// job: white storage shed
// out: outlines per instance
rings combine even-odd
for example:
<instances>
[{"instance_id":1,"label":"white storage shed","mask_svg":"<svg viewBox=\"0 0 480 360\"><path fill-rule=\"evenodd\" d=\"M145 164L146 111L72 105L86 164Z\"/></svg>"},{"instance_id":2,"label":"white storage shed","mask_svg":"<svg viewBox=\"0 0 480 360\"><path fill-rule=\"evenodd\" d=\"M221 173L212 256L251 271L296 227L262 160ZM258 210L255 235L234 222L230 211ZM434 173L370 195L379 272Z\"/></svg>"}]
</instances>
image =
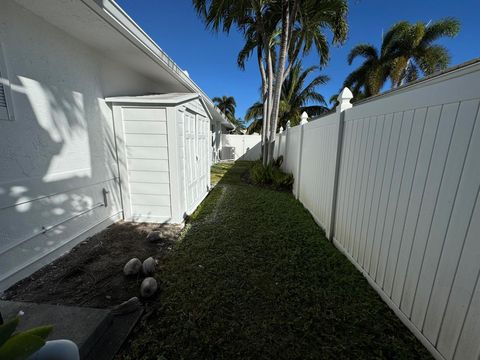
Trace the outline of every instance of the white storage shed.
<instances>
[{"instance_id":1,"label":"white storage shed","mask_svg":"<svg viewBox=\"0 0 480 360\"><path fill-rule=\"evenodd\" d=\"M211 147L210 114L199 94L169 93L170 94L107 98L106 101L112 104L113 111L118 164L119 170L124 214L125 220L165 223L181 223L185 215L194 210L207 194L210 184Z\"/></svg>"}]
</instances>

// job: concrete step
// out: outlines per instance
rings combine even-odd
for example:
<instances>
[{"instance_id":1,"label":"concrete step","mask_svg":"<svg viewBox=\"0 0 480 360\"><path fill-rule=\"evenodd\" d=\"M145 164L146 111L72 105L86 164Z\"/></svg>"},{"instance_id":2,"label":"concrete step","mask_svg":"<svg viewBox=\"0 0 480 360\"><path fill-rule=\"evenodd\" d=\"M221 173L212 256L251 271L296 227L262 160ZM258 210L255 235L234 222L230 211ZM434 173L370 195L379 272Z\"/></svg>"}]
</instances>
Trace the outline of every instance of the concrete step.
<instances>
[{"instance_id":1,"label":"concrete step","mask_svg":"<svg viewBox=\"0 0 480 360\"><path fill-rule=\"evenodd\" d=\"M114 355L118 352L137 322L140 318L143 312L143 308L129 314L121 315L114 315L112 324L98 341L87 357L83 360L109 360L113 359Z\"/></svg>"},{"instance_id":2,"label":"concrete step","mask_svg":"<svg viewBox=\"0 0 480 360\"><path fill-rule=\"evenodd\" d=\"M90 353L101 336L108 330L112 323L113 317L109 310L66 306L7 301L0 301L0 311L5 321L17 315L19 311L23 311L24 315L21 318L18 331L26 330L34 327L46 325L53 325L53 330L48 339L48 340L63 339L67 339L76 343L79 348L82 359Z\"/></svg>"}]
</instances>

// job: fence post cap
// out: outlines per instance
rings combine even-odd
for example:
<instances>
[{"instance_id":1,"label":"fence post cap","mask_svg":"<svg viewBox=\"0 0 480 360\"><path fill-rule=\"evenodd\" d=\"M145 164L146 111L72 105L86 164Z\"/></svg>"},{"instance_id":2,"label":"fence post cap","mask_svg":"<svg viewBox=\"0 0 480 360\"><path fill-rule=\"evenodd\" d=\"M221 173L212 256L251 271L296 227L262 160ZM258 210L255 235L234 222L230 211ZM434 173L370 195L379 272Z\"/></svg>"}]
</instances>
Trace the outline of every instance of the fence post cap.
<instances>
[{"instance_id":1,"label":"fence post cap","mask_svg":"<svg viewBox=\"0 0 480 360\"><path fill-rule=\"evenodd\" d=\"M289 129L291 127L291 123L289 119L286 124L286 128Z\"/></svg>"},{"instance_id":2,"label":"fence post cap","mask_svg":"<svg viewBox=\"0 0 480 360\"><path fill-rule=\"evenodd\" d=\"M301 115L301 120L300 124L302 125L308 123L308 114L304 111Z\"/></svg>"},{"instance_id":3,"label":"fence post cap","mask_svg":"<svg viewBox=\"0 0 480 360\"><path fill-rule=\"evenodd\" d=\"M284 129L282 126L279 128L279 132L280 134L283 133Z\"/></svg>"},{"instance_id":4,"label":"fence post cap","mask_svg":"<svg viewBox=\"0 0 480 360\"><path fill-rule=\"evenodd\" d=\"M336 108L339 112L343 111L352 107L351 100L353 98L353 94L352 93L348 87L345 87L340 93L337 98L339 104L338 104Z\"/></svg>"}]
</instances>

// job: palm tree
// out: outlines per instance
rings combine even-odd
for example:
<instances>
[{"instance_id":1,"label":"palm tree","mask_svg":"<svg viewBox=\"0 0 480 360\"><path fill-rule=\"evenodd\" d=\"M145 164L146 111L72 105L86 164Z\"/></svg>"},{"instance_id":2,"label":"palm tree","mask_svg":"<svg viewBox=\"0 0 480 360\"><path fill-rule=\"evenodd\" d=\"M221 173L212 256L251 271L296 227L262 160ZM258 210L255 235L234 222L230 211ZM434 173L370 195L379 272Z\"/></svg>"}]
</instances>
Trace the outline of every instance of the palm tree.
<instances>
[{"instance_id":1,"label":"palm tree","mask_svg":"<svg viewBox=\"0 0 480 360\"><path fill-rule=\"evenodd\" d=\"M438 39L444 37L455 37L458 33L460 29L460 23L457 19L451 18L445 18L432 23L418 22L414 24L403 21L396 24L392 27L392 31L391 40L387 43L388 48L387 50L393 58L391 65L390 74L393 87L416 80L422 73L427 76L444 69L449 66L451 58L449 52L446 47L433 43Z\"/></svg>"},{"instance_id":2,"label":"palm tree","mask_svg":"<svg viewBox=\"0 0 480 360\"><path fill-rule=\"evenodd\" d=\"M320 63L325 64L328 60L328 42L324 34L326 30L332 31L332 43L342 43L346 38L348 27L346 21L348 6L348 0L193 0L194 6L207 25L216 31L220 29L228 33L232 26L236 26L244 33L246 40L251 42L244 49L244 56L249 56L256 48L260 72L262 77L262 100L265 109L263 117L267 119L265 128L271 127L265 135L265 142L270 144L264 148L264 161L272 160L271 154L267 154L273 143L278 118L282 87L285 80L300 56L307 53L314 47L320 56Z\"/></svg>"},{"instance_id":3,"label":"palm tree","mask_svg":"<svg viewBox=\"0 0 480 360\"><path fill-rule=\"evenodd\" d=\"M218 109L222 111L227 118L231 121L236 121L235 114L236 102L233 96L225 96L225 95L221 97L215 97L211 100L214 102Z\"/></svg>"},{"instance_id":4,"label":"palm tree","mask_svg":"<svg viewBox=\"0 0 480 360\"><path fill-rule=\"evenodd\" d=\"M344 82L343 87L349 87L355 98L363 95L366 97L373 95L378 94L383 86L389 75L389 61L388 54L380 53L372 44L360 44L353 48L348 55L348 64L351 65L354 59L359 56L363 57L365 59L360 67L348 75Z\"/></svg>"},{"instance_id":5,"label":"palm tree","mask_svg":"<svg viewBox=\"0 0 480 360\"><path fill-rule=\"evenodd\" d=\"M348 56L348 62L350 66L354 59L360 56L365 59L361 66L347 76L343 85L350 88L355 96L354 101L379 93L389 77L393 87L415 80L419 77L421 71L425 75L429 75L435 72L446 68L450 62L450 55L445 47L432 43L436 40L444 36L452 37L456 35L461 27L458 20L451 18L446 18L430 24L419 22L414 24L404 21L394 24L384 36L380 51L370 44L359 44L352 49Z\"/></svg>"},{"instance_id":6,"label":"palm tree","mask_svg":"<svg viewBox=\"0 0 480 360\"><path fill-rule=\"evenodd\" d=\"M345 0L282 0L272 2L279 11L280 37L279 43L278 58L275 74L274 87L269 90L273 92L272 112L270 122L270 142L269 146L273 146L273 141L279 120L281 101L283 94L283 84L297 62L300 54L305 55L314 47L320 58L320 64L325 65L328 60L328 42L325 36L325 31L330 31L332 35L332 43L342 44L346 39L348 28L346 17L349 3ZM273 160L273 151L269 151L268 161Z\"/></svg>"},{"instance_id":7,"label":"palm tree","mask_svg":"<svg viewBox=\"0 0 480 360\"><path fill-rule=\"evenodd\" d=\"M301 62L297 62L292 68L288 76L285 80L282 86L282 96L280 104L278 127L285 127L289 119L292 126L297 125L300 121L300 115L305 111L311 116L319 115L329 111L324 97L316 91L317 87L326 83L330 79L325 75L318 75L305 86L306 79L311 73L318 69L315 65L302 71ZM250 133L257 132L261 129L263 122L263 104L260 102L255 102L247 111L245 118L246 121L253 120L247 130Z\"/></svg>"}]
</instances>

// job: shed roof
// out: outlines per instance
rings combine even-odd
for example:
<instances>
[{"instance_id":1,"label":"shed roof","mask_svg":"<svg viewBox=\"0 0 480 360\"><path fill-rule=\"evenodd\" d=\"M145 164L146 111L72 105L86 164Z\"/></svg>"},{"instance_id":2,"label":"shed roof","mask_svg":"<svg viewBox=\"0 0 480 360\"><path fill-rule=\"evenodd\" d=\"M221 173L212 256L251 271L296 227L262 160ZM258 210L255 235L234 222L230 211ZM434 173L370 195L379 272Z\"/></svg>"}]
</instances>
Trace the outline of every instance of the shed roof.
<instances>
[{"instance_id":1,"label":"shed roof","mask_svg":"<svg viewBox=\"0 0 480 360\"><path fill-rule=\"evenodd\" d=\"M136 96L125 96L109 97L105 98L106 102L116 103L120 103L127 104L125 103L136 104L154 104L171 105L175 105L191 101L192 100L198 99L204 108L210 118L215 120L212 115L211 111L205 102L203 97L199 94L191 93L166 93L164 94L155 94Z\"/></svg>"},{"instance_id":2,"label":"shed roof","mask_svg":"<svg viewBox=\"0 0 480 360\"><path fill-rule=\"evenodd\" d=\"M167 93L163 94L156 94L137 96L125 96L109 97L105 99L107 102L118 103L139 103L162 104L177 104L193 100L194 99L200 98L200 94L190 93Z\"/></svg>"}]
</instances>

